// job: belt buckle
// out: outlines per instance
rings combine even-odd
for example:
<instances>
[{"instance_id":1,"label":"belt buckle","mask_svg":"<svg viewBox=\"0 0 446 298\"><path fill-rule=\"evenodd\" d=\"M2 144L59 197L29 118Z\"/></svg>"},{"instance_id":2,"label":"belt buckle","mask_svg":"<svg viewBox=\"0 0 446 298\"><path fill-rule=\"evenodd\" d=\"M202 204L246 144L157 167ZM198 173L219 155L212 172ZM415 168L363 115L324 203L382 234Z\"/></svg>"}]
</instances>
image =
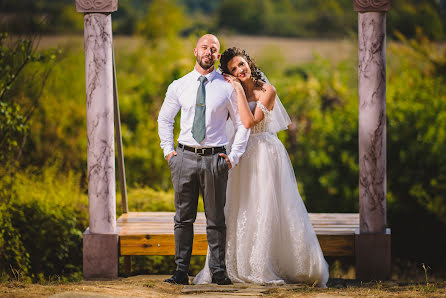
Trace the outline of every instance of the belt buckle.
<instances>
[{"instance_id":1,"label":"belt buckle","mask_svg":"<svg viewBox=\"0 0 446 298\"><path fill-rule=\"evenodd\" d=\"M203 156L204 154L205 156L205 148L194 148L195 150L195 154Z\"/></svg>"}]
</instances>

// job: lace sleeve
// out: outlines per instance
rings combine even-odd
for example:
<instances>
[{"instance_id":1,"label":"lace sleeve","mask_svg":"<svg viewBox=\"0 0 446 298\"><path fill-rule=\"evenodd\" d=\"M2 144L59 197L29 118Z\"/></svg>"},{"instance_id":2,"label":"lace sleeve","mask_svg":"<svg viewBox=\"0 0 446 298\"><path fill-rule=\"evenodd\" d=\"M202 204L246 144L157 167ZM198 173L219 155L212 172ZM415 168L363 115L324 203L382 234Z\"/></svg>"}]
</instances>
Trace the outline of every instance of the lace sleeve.
<instances>
[{"instance_id":1,"label":"lace sleeve","mask_svg":"<svg viewBox=\"0 0 446 298\"><path fill-rule=\"evenodd\" d=\"M270 111L259 101L256 102L257 107L258 107L263 111L265 118L269 118L270 114L271 116L271 111Z\"/></svg>"}]
</instances>

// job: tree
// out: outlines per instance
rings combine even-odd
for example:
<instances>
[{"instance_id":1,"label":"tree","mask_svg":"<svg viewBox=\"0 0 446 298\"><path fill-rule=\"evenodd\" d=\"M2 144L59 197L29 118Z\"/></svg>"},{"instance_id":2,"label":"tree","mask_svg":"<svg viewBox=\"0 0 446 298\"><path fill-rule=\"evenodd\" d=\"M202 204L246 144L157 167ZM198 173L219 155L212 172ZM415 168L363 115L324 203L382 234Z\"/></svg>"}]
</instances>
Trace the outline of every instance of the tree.
<instances>
[{"instance_id":1,"label":"tree","mask_svg":"<svg viewBox=\"0 0 446 298\"><path fill-rule=\"evenodd\" d=\"M150 3L146 17L139 23L137 31L139 34L152 41L157 41L164 38L169 39L176 38L186 25L186 19L183 7L178 4L176 0L155 0Z\"/></svg>"},{"instance_id":2,"label":"tree","mask_svg":"<svg viewBox=\"0 0 446 298\"><path fill-rule=\"evenodd\" d=\"M44 87L56 59L57 55L56 51L37 52L38 40L37 36L32 36L28 38L21 38L15 41L8 39L8 33L2 33L0 36L0 164L3 169L16 165L21 157L22 151L27 139L27 134L31 117L39 102Z\"/></svg>"}]
</instances>

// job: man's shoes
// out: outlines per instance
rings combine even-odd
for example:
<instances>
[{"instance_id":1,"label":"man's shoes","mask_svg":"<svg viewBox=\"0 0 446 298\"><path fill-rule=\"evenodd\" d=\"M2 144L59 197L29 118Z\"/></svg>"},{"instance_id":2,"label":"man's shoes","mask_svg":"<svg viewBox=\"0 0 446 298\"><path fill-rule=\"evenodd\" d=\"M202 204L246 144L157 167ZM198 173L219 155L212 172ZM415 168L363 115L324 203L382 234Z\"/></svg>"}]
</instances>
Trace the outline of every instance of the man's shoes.
<instances>
[{"instance_id":1,"label":"man's shoes","mask_svg":"<svg viewBox=\"0 0 446 298\"><path fill-rule=\"evenodd\" d=\"M223 271L219 271L219 272L214 273L212 277L212 283L215 283L219 285L229 285L233 284L232 282L227 275Z\"/></svg>"},{"instance_id":2,"label":"man's shoes","mask_svg":"<svg viewBox=\"0 0 446 298\"><path fill-rule=\"evenodd\" d=\"M175 284L187 285L189 284L189 280L188 275L186 272L182 271L175 271L172 277L169 278L164 281L168 283Z\"/></svg>"}]
</instances>

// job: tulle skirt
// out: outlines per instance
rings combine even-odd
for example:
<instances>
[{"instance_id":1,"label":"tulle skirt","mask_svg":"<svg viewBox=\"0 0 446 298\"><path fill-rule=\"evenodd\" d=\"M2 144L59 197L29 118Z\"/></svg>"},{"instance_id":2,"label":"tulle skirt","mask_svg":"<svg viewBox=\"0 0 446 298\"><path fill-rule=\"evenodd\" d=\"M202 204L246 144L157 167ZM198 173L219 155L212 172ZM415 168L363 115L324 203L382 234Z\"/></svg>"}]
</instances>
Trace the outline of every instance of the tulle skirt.
<instances>
[{"instance_id":1,"label":"tulle skirt","mask_svg":"<svg viewBox=\"0 0 446 298\"><path fill-rule=\"evenodd\" d=\"M324 288L328 279L328 266L325 260L304 204L299 193L292 165L285 148L275 134L265 133L251 135L245 152L241 159L239 164L230 171L227 189L227 200L225 208L227 231L226 258L227 274L233 282L246 282L264 284L277 284L303 282L314 283ZM211 283L211 276L206 259L206 265L193 281L196 284Z\"/></svg>"}]
</instances>

